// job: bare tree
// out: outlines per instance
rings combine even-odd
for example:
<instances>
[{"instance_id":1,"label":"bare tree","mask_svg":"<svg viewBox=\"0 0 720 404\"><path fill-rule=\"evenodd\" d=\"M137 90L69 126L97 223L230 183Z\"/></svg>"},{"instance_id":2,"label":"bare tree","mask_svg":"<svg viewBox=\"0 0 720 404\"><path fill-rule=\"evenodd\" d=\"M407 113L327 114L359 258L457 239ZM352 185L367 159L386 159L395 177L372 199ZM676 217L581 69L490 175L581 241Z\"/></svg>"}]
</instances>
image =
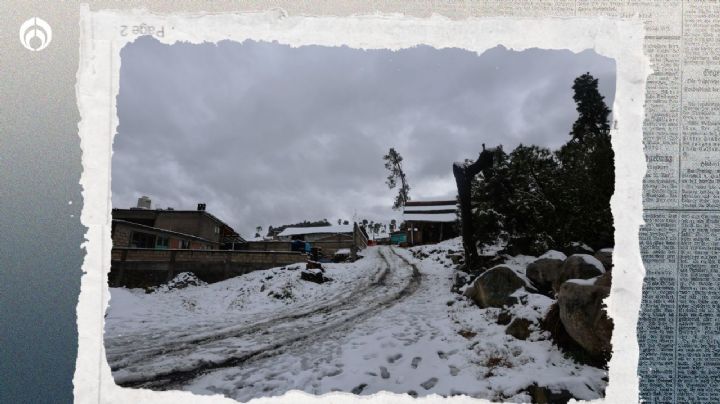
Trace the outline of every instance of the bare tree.
<instances>
[{"instance_id":1,"label":"bare tree","mask_svg":"<svg viewBox=\"0 0 720 404\"><path fill-rule=\"evenodd\" d=\"M473 178L478 174L493 167L494 158L493 151L484 149L486 145L482 144L483 149L478 158L475 162L471 162L461 163L457 162L453 164L453 173L456 180L460 204L461 222L461 230L465 255L466 265L468 269L472 270L476 268L479 262L479 258L476 245L474 238L474 233L471 202L471 183Z\"/></svg>"}]
</instances>

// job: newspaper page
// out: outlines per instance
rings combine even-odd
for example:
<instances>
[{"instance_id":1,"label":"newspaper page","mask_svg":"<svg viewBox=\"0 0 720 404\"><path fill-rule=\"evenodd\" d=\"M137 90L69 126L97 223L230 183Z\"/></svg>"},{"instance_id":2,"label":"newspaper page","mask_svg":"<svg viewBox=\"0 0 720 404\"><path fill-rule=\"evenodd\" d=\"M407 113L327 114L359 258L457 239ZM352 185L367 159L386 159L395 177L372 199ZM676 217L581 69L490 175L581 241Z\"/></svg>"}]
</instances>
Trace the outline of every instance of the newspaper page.
<instances>
[{"instance_id":1,"label":"newspaper page","mask_svg":"<svg viewBox=\"0 0 720 404\"><path fill-rule=\"evenodd\" d=\"M645 25L644 50L653 70L646 82L643 140L647 170L643 183L644 225L640 229L639 242L645 271L640 312L637 327L639 399L649 403L684 402L711 403L720 400L720 325L716 303L720 281L717 269L720 250L720 114L720 1L650 1L614 0L585 1L575 0L541 1L497 0L480 2L406 3L387 3L370 10L358 5L339 6L337 14L400 13L422 18L438 14L457 20L472 17L594 18L605 17L624 19L640 18ZM305 5L287 6L288 16L318 13L317 9ZM133 397L151 400L158 397L144 394ZM263 11L265 7L248 7L248 11ZM118 51L107 46L107 53ZM101 237L102 227L94 237Z\"/></svg>"}]
</instances>

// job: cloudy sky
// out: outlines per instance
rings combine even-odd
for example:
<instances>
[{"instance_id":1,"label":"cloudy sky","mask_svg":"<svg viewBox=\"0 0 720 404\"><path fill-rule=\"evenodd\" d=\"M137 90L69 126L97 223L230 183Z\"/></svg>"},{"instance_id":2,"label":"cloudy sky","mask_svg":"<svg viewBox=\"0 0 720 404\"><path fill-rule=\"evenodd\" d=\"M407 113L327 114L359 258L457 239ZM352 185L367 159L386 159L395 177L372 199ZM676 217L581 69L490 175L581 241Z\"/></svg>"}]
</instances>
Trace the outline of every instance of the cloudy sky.
<instances>
[{"instance_id":1,"label":"cloudy sky","mask_svg":"<svg viewBox=\"0 0 720 404\"><path fill-rule=\"evenodd\" d=\"M615 62L590 50L577 54L567 51L529 50L517 53L498 46L480 55L459 49L436 49L424 46L394 52L311 46L297 48L262 42L163 45L147 36L123 48L118 102L119 128L113 145L112 196L113 207L132 207L140 195L148 195L156 208L195 209L197 202L206 202L208 210L246 236L252 235L256 226L280 225L304 220L368 218L376 221L396 216L391 207L395 193L384 184L387 174L382 157L391 146L402 154L413 199L452 198L456 194L451 166L454 161L477 157L482 145L502 144L507 152L520 143L556 148L565 142L576 114L571 87L574 78L588 71L600 80L600 90L611 108L615 90Z\"/></svg>"}]
</instances>

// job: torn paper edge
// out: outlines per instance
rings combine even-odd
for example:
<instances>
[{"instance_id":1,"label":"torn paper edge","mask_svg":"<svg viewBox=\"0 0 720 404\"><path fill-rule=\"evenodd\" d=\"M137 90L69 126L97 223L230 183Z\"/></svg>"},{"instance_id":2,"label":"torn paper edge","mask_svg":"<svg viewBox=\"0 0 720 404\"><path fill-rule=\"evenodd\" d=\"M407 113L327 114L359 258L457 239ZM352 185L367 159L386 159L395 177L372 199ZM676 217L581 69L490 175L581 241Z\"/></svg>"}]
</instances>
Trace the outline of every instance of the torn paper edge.
<instances>
[{"instance_id":1,"label":"torn paper edge","mask_svg":"<svg viewBox=\"0 0 720 404\"><path fill-rule=\"evenodd\" d=\"M615 326L612 339L613 353L609 366L609 381L605 399L593 402L622 403L639 401L637 323L641 301L644 269L640 254L638 233L642 220L642 182L646 169L642 139L646 79L651 72L649 61L643 51L644 29L640 19L579 18L477 18L454 20L436 15L428 18L416 18L397 14L342 17L312 17L288 16L280 10L256 13L185 13L162 15L142 10L119 11L115 10L90 11L88 5L82 5L80 13L80 60L77 76L76 93L81 119L78 126L81 140L83 170L80 181L84 202L80 221L87 227L80 298L77 308L79 343L74 382L75 402L125 402L181 403L237 402L223 396L199 396L179 391L158 392L144 389L121 388L114 383L103 349L104 316L109 300L107 277L110 267L111 243L111 168L112 142L118 123L115 101L119 90L120 52L124 45L136 39L138 35L121 35L121 26L164 26L164 36L155 38L166 45L178 42L198 43L231 40L275 41L295 47L306 45L341 46L363 49L400 49L422 44L438 48L462 48L479 54L498 45L519 51L530 48L567 49L576 52L591 49L616 61L617 75L613 116L616 123L612 133L612 145L615 152L616 185L611 205L615 226L614 266L611 293L606 302ZM330 393L320 396L292 390L282 396L251 400L264 403L415 403L444 402L451 403L490 402L466 397L443 398L437 395L414 399L409 396L385 392L361 397L346 393Z\"/></svg>"}]
</instances>

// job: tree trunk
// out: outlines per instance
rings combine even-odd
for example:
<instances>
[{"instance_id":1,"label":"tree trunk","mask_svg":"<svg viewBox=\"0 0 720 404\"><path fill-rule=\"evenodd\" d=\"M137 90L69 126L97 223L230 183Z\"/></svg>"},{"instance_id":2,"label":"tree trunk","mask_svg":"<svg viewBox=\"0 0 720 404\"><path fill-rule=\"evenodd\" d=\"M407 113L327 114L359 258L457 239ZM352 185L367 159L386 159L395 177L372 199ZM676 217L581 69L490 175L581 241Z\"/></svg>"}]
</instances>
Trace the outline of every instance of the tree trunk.
<instances>
[{"instance_id":1,"label":"tree trunk","mask_svg":"<svg viewBox=\"0 0 720 404\"><path fill-rule=\"evenodd\" d=\"M479 173L492 167L493 163L493 155L491 151L485 150L483 144L483 150L476 161L471 164L455 163L453 166L453 172L457 186L460 204L461 232L465 254L465 261L467 269L471 271L478 269L479 265L479 259L474 235L475 231L472 218L471 195L471 183L473 178Z\"/></svg>"}]
</instances>

